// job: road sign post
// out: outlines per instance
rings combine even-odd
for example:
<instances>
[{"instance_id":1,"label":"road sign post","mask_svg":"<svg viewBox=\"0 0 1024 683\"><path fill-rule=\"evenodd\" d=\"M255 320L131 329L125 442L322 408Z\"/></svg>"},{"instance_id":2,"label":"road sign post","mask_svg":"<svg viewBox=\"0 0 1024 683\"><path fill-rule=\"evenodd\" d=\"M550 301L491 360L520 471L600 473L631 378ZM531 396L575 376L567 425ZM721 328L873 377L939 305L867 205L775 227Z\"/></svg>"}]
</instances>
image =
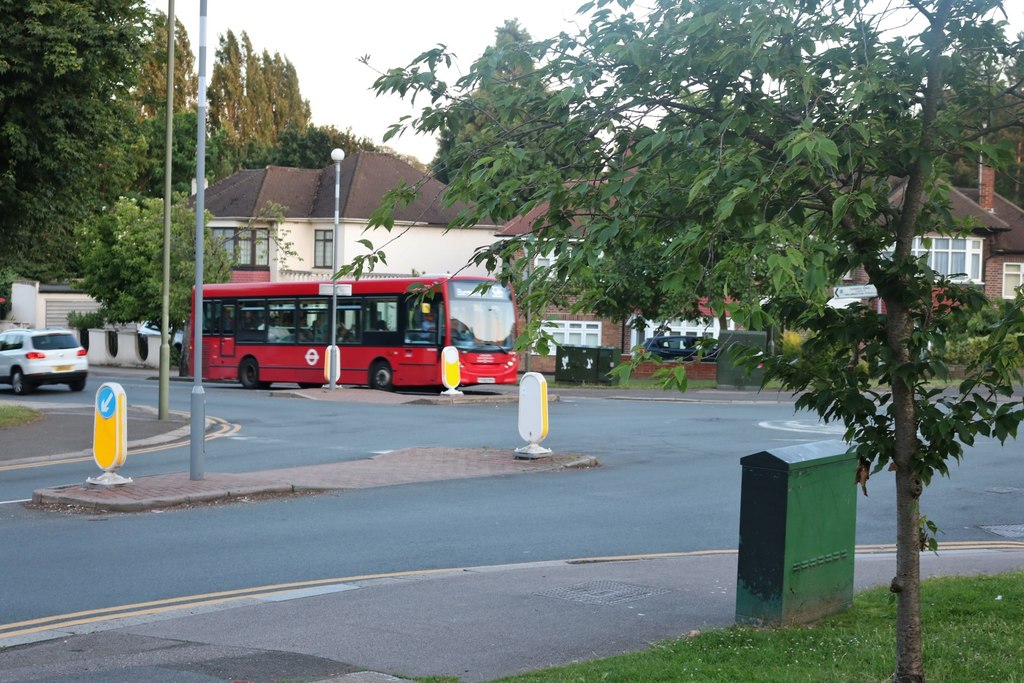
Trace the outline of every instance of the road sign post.
<instances>
[{"instance_id":1,"label":"road sign post","mask_svg":"<svg viewBox=\"0 0 1024 683\"><path fill-rule=\"evenodd\" d=\"M440 394L444 395L464 395L457 388L461 382L461 373L459 355L458 349L453 346L447 346L442 349L442 383L447 389Z\"/></svg>"},{"instance_id":2,"label":"road sign post","mask_svg":"<svg viewBox=\"0 0 1024 683\"><path fill-rule=\"evenodd\" d=\"M519 401L519 435L529 443L525 446L515 449L516 457L523 459L536 459L551 454L552 450L538 445L548 434L548 400L546 379L540 373L530 372L524 374L520 382Z\"/></svg>"},{"instance_id":3,"label":"road sign post","mask_svg":"<svg viewBox=\"0 0 1024 683\"><path fill-rule=\"evenodd\" d=\"M87 478L86 483L107 486L131 483L132 479L120 476L115 472L125 463L127 448L126 432L127 428L126 412L127 406L126 394L119 383L110 382L102 384L95 397L93 448L94 461L105 473L95 478Z\"/></svg>"}]
</instances>

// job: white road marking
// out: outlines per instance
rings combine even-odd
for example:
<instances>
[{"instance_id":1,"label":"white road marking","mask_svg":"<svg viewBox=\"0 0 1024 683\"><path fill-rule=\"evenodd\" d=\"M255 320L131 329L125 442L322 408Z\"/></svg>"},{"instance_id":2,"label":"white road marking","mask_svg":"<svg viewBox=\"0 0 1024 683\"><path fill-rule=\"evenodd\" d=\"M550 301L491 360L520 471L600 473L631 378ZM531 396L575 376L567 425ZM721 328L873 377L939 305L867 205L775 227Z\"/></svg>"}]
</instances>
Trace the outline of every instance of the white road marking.
<instances>
[{"instance_id":1,"label":"white road marking","mask_svg":"<svg viewBox=\"0 0 1024 683\"><path fill-rule=\"evenodd\" d=\"M846 429L842 424L822 424L818 422L795 420L787 421L763 421L758 423L758 426L767 429L800 433L833 434L841 435L845 433Z\"/></svg>"}]
</instances>

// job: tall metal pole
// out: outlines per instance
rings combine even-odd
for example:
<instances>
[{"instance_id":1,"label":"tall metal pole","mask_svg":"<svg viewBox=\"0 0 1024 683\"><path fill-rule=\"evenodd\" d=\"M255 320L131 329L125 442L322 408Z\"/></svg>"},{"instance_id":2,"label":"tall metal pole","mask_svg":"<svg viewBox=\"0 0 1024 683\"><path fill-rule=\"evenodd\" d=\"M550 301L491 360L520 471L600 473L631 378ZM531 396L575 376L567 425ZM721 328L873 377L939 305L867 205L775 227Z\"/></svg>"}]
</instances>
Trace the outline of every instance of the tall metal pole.
<instances>
[{"instance_id":1,"label":"tall metal pole","mask_svg":"<svg viewBox=\"0 0 1024 683\"><path fill-rule=\"evenodd\" d=\"M205 422L205 400L202 382L202 337L204 316L203 311L203 284L205 237L205 145L206 123L206 57L207 35L207 0L200 0L200 33L198 79L196 180L195 293L194 297L193 346L194 350L192 368L194 379L191 397L190 436L190 480L202 480L204 476Z\"/></svg>"},{"instance_id":2,"label":"tall metal pole","mask_svg":"<svg viewBox=\"0 0 1024 683\"><path fill-rule=\"evenodd\" d=\"M168 0L167 84L166 93L165 144L163 226L163 268L161 322L161 333L158 404L158 420L165 420L169 419L169 379L170 357L169 328L169 299L170 277L172 157L174 82L175 7L173 0Z\"/></svg>"},{"instance_id":3,"label":"tall metal pole","mask_svg":"<svg viewBox=\"0 0 1024 683\"><path fill-rule=\"evenodd\" d=\"M337 288L336 279L340 261L339 228L340 193L340 164L344 157L344 151L338 147L331 151L331 157L335 164L335 198L334 221L332 248L333 252L332 259L332 269L331 323L329 371L329 390L333 392L336 388L336 377L340 360L337 345Z\"/></svg>"}]
</instances>

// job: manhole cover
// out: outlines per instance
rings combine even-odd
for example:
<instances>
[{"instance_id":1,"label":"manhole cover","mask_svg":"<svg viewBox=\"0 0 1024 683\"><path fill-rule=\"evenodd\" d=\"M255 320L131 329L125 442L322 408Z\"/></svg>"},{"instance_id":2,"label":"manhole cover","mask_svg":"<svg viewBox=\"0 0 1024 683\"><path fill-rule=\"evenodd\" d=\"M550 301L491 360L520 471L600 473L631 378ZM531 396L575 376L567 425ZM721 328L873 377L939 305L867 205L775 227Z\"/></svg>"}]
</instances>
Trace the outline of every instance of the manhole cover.
<instances>
[{"instance_id":1,"label":"manhole cover","mask_svg":"<svg viewBox=\"0 0 1024 683\"><path fill-rule=\"evenodd\" d=\"M983 525L981 528L994 534L1008 538L1017 539L1024 539L1024 524L1018 524L1014 525Z\"/></svg>"},{"instance_id":2,"label":"manhole cover","mask_svg":"<svg viewBox=\"0 0 1024 683\"><path fill-rule=\"evenodd\" d=\"M987 492L999 494L1007 494L1016 493L1022 490L1016 487L1002 486L998 486L996 487L992 487L985 490Z\"/></svg>"},{"instance_id":3,"label":"manhole cover","mask_svg":"<svg viewBox=\"0 0 1024 683\"><path fill-rule=\"evenodd\" d=\"M668 593L668 590L634 585L612 581L594 581L542 592L537 595L596 605L610 605L636 601L653 596Z\"/></svg>"}]
</instances>

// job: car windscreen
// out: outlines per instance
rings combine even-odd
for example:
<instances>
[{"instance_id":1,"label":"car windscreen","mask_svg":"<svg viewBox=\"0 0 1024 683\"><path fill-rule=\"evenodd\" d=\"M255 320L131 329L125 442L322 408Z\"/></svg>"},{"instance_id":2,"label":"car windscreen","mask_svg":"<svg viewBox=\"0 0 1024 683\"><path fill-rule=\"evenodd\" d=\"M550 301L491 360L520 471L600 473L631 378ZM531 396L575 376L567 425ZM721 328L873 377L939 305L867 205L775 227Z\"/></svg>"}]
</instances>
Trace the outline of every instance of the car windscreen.
<instances>
[{"instance_id":1,"label":"car windscreen","mask_svg":"<svg viewBox=\"0 0 1024 683\"><path fill-rule=\"evenodd\" d=\"M72 335L67 333L56 333L52 334L38 335L33 337L33 347L39 350L49 350L72 349L79 346L78 340Z\"/></svg>"}]
</instances>

